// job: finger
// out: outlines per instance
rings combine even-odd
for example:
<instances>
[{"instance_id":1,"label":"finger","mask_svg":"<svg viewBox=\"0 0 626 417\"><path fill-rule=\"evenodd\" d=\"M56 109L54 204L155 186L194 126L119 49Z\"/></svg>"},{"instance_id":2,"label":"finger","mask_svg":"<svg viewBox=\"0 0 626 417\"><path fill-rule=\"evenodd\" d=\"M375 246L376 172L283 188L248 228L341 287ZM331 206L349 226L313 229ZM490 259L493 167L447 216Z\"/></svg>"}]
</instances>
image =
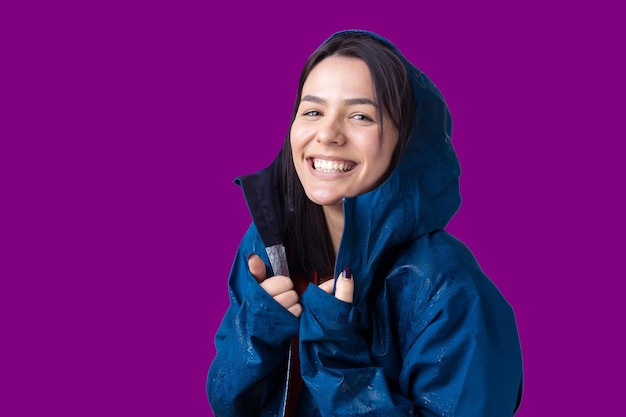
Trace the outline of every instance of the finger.
<instances>
[{"instance_id":1,"label":"finger","mask_svg":"<svg viewBox=\"0 0 626 417\"><path fill-rule=\"evenodd\" d=\"M293 289L293 283L289 277L278 275L266 279L260 283L261 287L270 295L273 297L277 295L288 291Z\"/></svg>"},{"instance_id":2,"label":"finger","mask_svg":"<svg viewBox=\"0 0 626 417\"><path fill-rule=\"evenodd\" d=\"M298 303L299 299L298 295L295 290L290 290L285 292L277 294L273 298L282 306L287 309Z\"/></svg>"},{"instance_id":3,"label":"finger","mask_svg":"<svg viewBox=\"0 0 626 417\"><path fill-rule=\"evenodd\" d=\"M330 280L324 282L318 286L321 289L325 292L329 294L332 294L333 289L334 285L334 280L330 279Z\"/></svg>"},{"instance_id":4,"label":"finger","mask_svg":"<svg viewBox=\"0 0 626 417\"><path fill-rule=\"evenodd\" d=\"M302 313L303 310L301 305L298 303L296 304L295 304L289 308L288 307L288 311L292 313L295 317L300 317Z\"/></svg>"},{"instance_id":5,"label":"finger","mask_svg":"<svg viewBox=\"0 0 626 417\"><path fill-rule=\"evenodd\" d=\"M248 263L249 269L251 273L259 283L263 282L266 279L267 275L265 264L259 256L255 254L251 254L248 258Z\"/></svg>"},{"instance_id":6,"label":"finger","mask_svg":"<svg viewBox=\"0 0 626 417\"><path fill-rule=\"evenodd\" d=\"M351 271L349 267L345 267L342 272L339 276L336 281L335 297L340 300L346 302L351 303L353 302L354 286L354 282Z\"/></svg>"}]
</instances>

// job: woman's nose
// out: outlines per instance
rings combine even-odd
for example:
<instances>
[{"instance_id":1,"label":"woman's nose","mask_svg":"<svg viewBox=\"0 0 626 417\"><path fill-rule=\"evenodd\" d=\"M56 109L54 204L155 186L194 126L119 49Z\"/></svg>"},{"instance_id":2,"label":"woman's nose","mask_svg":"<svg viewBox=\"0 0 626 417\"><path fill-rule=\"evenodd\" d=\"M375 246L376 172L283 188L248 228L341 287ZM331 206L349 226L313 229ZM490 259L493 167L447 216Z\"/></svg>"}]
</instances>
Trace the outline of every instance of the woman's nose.
<instances>
[{"instance_id":1,"label":"woman's nose","mask_svg":"<svg viewBox=\"0 0 626 417\"><path fill-rule=\"evenodd\" d=\"M345 143L345 136L343 126L341 121L336 118L332 117L326 117L320 125L318 130L316 139L319 143L326 144L331 145L329 144L341 145Z\"/></svg>"}]
</instances>

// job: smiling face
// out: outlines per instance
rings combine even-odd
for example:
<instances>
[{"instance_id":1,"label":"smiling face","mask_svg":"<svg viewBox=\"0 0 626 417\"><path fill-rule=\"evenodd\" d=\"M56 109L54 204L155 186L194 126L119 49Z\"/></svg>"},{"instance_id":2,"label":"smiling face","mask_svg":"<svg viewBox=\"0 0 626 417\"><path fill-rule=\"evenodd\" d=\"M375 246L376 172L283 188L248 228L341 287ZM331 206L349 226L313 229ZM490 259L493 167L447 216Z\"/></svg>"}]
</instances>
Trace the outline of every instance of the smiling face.
<instances>
[{"instance_id":1,"label":"smiling face","mask_svg":"<svg viewBox=\"0 0 626 417\"><path fill-rule=\"evenodd\" d=\"M398 132L384 110L383 120L379 120L374 89L369 69L362 59L330 56L315 66L308 76L302 88L301 100L290 133L292 156L297 174L309 199L322 206L340 206L343 197L353 197L371 190L382 182L390 164L398 139ZM383 135L381 139L381 125Z\"/></svg>"}]
</instances>

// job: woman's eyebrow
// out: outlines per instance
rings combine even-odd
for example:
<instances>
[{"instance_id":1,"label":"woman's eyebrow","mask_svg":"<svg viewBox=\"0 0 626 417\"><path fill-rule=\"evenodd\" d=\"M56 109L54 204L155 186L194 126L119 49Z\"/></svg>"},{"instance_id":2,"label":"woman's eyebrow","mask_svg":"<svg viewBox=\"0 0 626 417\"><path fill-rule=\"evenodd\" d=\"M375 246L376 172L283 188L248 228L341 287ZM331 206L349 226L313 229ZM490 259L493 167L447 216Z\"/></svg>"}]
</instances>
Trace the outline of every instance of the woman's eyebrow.
<instances>
[{"instance_id":1,"label":"woman's eyebrow","mask_svg":"<svg viewBox=\"0 0 626 417\"><path fill-rule=\"evenodd\" d=\"M376 103L370 99L366 98L354 98L350 99L347 99L343 102L347 105L370 105L374 107L377 107Z\"/></svg>"},{"instance_id":2,"label":"woman's eyebrow","mask_svg":"<svg viewBox=\"0 0 626 417\"><path fill-rule=\"evenodd\" d=\"M370 105L374 107L378 107L375 102L368 98L351 98L343 100L345 105ZM306 95L301 98L301 102L306 101L315 103L320 104L325 104L326 100L322 98L316 96L310 95Z\"/></svg>"},{"instance_id":3,"label":"woman's eyebrow","mask_svg":"<svg viewBox=\"0 0 626 417\"><path fill-rule=\"evenodd\" d=\"M301 98L301 102L305 101L314 102L312 103L323 104L327 101L319 97L310 95L306 95Z\"/></svg>"}]
</instances>

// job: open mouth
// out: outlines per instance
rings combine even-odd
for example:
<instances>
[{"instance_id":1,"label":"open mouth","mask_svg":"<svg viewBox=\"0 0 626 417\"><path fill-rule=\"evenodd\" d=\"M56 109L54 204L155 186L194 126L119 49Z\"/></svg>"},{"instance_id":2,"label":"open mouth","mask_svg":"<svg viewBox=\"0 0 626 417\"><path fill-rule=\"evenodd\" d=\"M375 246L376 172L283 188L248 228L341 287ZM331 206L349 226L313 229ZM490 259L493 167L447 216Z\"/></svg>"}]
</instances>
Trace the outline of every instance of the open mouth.
<instances>
[{"instance_id":1,"label":"open mouth","mask_svg":"<svg viewBox=\"0 0 626 417\"><path fill-rule=\"evenodd\" d=\"M317 171L328 173L335 173L348 172L352 170L356 165L355 163L344 161L332 161L315 158L312 162L313 168Z\"/></svg>"}]
</instances>

